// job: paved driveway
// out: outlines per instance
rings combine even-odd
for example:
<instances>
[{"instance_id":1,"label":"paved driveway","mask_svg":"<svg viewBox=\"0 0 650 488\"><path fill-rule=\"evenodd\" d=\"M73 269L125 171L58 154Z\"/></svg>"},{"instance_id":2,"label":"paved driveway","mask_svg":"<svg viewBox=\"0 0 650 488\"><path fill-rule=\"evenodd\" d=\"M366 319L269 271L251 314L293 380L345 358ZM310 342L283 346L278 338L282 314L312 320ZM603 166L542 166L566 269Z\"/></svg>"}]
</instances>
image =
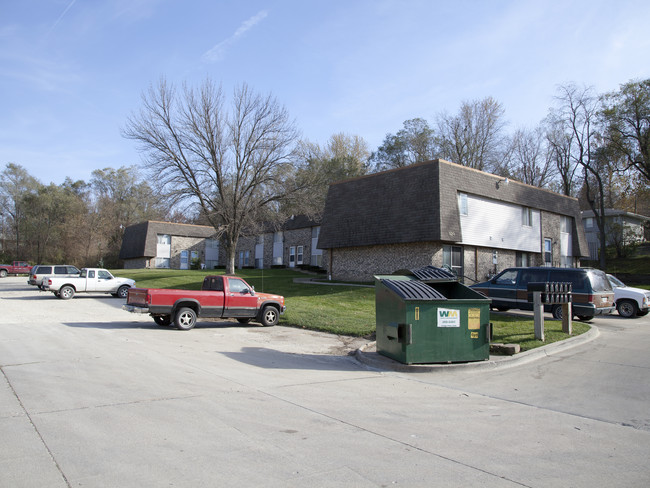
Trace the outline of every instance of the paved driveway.
<instances>
[{"instance_id":1,"label":"paved driveway","mask_svg":"<svg viewBox=\"0 0 650 488\"><path fill-rule=\"evenodd\" d=\"M121 301L107 296L82 296L65 302L26 286L26 278L0 279L0 370L0 486L4 487L287 486L339 486L362 487L397 486L535 486L647 486L650 482L650 317L630 321L616 317L594 320L601 333L595 341L508 369L472 369L411 373L372 370L345 353L363 342L291 328L243 326L227 322L202 322L188 333L156 326L151 319L121 311Z\"/></svg>"}]
</instances>

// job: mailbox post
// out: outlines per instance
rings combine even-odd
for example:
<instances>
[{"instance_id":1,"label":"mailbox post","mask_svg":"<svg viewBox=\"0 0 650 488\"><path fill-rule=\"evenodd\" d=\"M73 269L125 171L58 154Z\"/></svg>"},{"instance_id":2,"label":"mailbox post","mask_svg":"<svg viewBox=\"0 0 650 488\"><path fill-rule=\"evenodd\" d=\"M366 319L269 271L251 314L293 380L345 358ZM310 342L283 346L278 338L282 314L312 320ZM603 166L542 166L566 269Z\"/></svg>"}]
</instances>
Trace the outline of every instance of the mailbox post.
<instances>
[{"instance_id":1,"label":"mailbox post","mask_svg":"<svg viewBox=\"0 0 650 488\"><path fill-rule=\"evenodd\" d=\"M572 283L548 282L530 282L527 287L529 302L532 298L534 314L534 330L535 338L544 342L545 338L544 333L544 320L543 313L545 304L562 304L562 331L570 335L572 332Z\"/></svg>"}]
</instances>

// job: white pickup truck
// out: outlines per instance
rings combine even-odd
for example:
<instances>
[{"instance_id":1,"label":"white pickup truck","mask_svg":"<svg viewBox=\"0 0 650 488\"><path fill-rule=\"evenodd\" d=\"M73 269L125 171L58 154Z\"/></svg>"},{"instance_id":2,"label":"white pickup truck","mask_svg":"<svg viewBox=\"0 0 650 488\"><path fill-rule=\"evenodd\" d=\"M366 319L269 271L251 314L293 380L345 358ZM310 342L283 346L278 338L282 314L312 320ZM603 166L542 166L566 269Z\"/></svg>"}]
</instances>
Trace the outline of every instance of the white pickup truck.
<instances>
[{"instance_id":1,"label":"white pickup truck","mask_svg":"<svg viewBox=\"0 0 650 488\"><path fill-rule=\"evenodd\" d=\"M612 275L608 274L607 276L614 290L615 298L615 302L619 315L626 318L634 318L638 316L643 316L647 315L650 309L650 290L641 289L627 286L623 282Z\"/></svg>"},{"instance_id":2,"label":"white pickup truck","mask_svg":"<svg viewBox=\"0 0 650 488\"><path fill-rule=\"evenodd\" d=\"M61 299L71 299L76 293L83 292L90 292L111 294L115 297L126 298L130 287L135 287L135 281L127 278L114 277L108 270L97 268L83 268L78 276L70 277L59 277L53 276L47 277L43 284L43 290L52 292Z\"/></svg>"}]
</instances>

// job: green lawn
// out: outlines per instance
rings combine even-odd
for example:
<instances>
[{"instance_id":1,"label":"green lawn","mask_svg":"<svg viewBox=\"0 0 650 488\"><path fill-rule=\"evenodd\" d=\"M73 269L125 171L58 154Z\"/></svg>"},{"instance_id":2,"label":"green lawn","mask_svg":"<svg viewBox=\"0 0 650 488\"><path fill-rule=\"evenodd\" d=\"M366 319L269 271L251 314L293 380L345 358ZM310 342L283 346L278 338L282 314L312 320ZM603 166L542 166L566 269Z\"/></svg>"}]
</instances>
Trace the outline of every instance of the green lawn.
<instances>
[{"instance_id":1,"label":"green lawn","mask_svg":"<svg viewBox=\"0 0 650 488\"><path fill-rule=\"evenodd\" d=\"M261 270L244 269L236 272L258 291L283 295L286 300L287 310L280 320L281 325L290 326L350 336L370 337L375 331L375 288L352 286L330 286L318 284L295 283L293 279L311 277L299 271L286 269ZM545 322L546 343L534 340L533 321L499 314L490 314L494 329L492 342L520 344L522 351L567 338L567 334L561 333L561 321L549 320ZM200 289L204 276L211 274L222 274L224 270L143 270L113 270L114 275L135 279L137 287L150 288L167 288ZM589 330L588 325L574 321L573 329L575 336Z\"/></svg>"}]
</instances>

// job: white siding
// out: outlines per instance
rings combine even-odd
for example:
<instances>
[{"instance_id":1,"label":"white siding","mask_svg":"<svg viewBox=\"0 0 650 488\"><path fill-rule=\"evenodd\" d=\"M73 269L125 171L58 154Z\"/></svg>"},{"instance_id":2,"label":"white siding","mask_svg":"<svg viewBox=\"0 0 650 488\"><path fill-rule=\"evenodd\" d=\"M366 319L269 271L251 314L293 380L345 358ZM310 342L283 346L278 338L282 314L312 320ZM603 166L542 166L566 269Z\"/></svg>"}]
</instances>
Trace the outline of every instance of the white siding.
<instances>
[{"instance_id":1,"label":"white siding","mask_svg":"<svg viewBox=\"0 0 650 488\"><path fill-rule=\"evenodd\" d=\"M541 252L541 229L540 210L532 209L532 226L526 226L522 224L522 206L498 201L472 195L468 195L468 215L461 215L460 219L462 235L462 244L485 247L498 248L537 253Z\"/></svg>"}]
</instances>

